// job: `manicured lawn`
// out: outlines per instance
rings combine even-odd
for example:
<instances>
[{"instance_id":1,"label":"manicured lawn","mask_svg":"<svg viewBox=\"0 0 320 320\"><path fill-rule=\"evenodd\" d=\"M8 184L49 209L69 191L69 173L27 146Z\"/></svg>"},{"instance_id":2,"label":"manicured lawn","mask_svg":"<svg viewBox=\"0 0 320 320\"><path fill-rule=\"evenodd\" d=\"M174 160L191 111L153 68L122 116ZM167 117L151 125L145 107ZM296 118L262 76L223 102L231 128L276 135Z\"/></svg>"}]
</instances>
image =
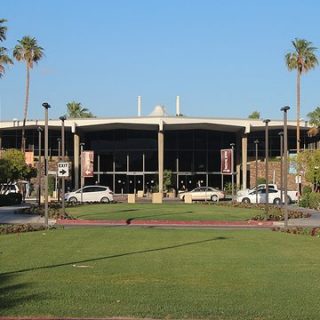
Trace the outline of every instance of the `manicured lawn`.
<instances>
[{"instance_id":1,"label":"manicured lawn","mask_svg":"<svg viewBox=\"0 0 320 320\"><path fill-rule=\"evenodd\" d=\"M0 316L34 316L107 317L111 316L144 317L175 319L187 318L200 319L318 319L320 310L319 300L320 290L320 257L319 253L320 239L307 236L300 236L263 230L239 230L235 231L215 230L133 229L129 227L121 228L92 228L66 229L0 236L1 255L0 272Z\"/></svg>"},{"instance_id":2,"label":"manicured lawn","mask_svg":"<svg viewBox=\"0 0 320 320\"><path fill-rule=\"evenodd\" d=\"M179 203L169 204L136 204L119 203L115 204L98 204L78 206L73 208L68 208L67 212L79 219L114 220L183 220L187 221L194 220L224 220L228 221L247 220L258 214L262 214L264 212L258 209L242 208L236 208L216 205L200 204L183 204Z\"/></svg>"}]
</instances>

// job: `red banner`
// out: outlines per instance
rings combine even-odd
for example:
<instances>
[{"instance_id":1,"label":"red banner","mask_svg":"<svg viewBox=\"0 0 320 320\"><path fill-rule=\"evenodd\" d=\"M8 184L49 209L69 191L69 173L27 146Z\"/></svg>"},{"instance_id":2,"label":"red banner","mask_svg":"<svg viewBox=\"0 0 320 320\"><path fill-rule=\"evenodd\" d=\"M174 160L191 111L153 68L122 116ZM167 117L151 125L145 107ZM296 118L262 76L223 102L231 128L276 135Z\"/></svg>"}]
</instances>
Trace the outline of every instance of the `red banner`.
<instances>
[{"instance_id":1,"label":"red banner","mask_svg":"<svg viewBox=\"0 0 320 320\"><path fill-rule=\"evenodd\" d=\"M81 154L81 176L84 177L92 177L95 175L93 174L94 170L93 166L94 164L94 152L92 151L83 151Z\"/></svg>"},{"instance_id":2,"label":"red banner","mask_svg":"<svg viewBox=\"0 0 320 320\"><path fill-rule=\"evenodd\" d=\"M233 170L233 150L231 149L222 149L221 152L221 172L222 174L231 175Z\"/></svg>"}]
</instances>

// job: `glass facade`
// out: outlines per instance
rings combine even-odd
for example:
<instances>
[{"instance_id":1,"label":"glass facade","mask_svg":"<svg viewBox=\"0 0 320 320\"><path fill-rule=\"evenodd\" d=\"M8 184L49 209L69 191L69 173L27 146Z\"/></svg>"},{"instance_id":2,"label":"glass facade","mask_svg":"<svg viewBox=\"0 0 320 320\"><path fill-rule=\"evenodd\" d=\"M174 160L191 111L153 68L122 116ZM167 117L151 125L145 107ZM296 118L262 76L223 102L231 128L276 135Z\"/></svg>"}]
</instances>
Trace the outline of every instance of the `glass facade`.
<instances>
[{"instance_id":1,"label":"glass facade","mask_svg":"<svg viewBox=\"0 0 320 320\"><path fill-rule=\"evenodd\" d=\"M94 168L95 176L91 179L86 179L86 184L98 182L103 185L107 185L116 193L129 193L141 190L148 192L156 189L158 182L158 131L142 130L120 129L93 131L86 132L84 128L83 131L79 131L80 141L85 143L85 150L93 150L95 155L94 160ZM220 149L230 148L230 143L236 143L236 163L241 164L241 133L198 129L191 130L164 130L164 169L172 171L172 185L177 189L191 189L197 186L198 184L221 188L225 183L231 180L230 176L220 176ZM254 140L259 139L259 159L265 158L265 138L264 131L252 132L248 135L248 161L255 158L255 149ZM21 140L21 130L2 130L1 135L2 148L20 148ZM269 130L269 157L280 156L280 139L278 134L280 130ZM28 151L33 151L38 155L38 133L36 129L27 129L26 134L26 145ZM60 129L56 130L49 129L49 156L58 156L58 139L61 135ZM72 159L74 147L73 135L69 128L66 132L66 155ZM294 152L296 135L295 130L288 130L288 147ZM307 136L303 134L304 145L308 144ZM42 133L42 151L44 141Z\"/></svg>"}]
</instances>

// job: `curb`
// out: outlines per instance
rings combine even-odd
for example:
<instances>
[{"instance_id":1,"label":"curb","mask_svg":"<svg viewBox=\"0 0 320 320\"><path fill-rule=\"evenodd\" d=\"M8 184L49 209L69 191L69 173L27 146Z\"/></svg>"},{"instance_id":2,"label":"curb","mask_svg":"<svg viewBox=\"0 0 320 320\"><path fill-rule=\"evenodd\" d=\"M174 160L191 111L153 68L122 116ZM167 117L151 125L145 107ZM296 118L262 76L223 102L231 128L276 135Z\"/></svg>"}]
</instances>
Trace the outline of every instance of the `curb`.
<instances>
[{"instance_id":1,"label":"curb","mask_svg":"<svg viewBox=\"0 0 320 320\"><path fill-rule=\"evenodd\" d=\"M270 228L274 227L274 222L270 221L255 221L251 220L247 221L185 221L163 220L98 220L68 220L58 219L56 222L57 225L70 226L147 226L170 227L222 227L245 228Z\"/></svg>"}]
</instances>

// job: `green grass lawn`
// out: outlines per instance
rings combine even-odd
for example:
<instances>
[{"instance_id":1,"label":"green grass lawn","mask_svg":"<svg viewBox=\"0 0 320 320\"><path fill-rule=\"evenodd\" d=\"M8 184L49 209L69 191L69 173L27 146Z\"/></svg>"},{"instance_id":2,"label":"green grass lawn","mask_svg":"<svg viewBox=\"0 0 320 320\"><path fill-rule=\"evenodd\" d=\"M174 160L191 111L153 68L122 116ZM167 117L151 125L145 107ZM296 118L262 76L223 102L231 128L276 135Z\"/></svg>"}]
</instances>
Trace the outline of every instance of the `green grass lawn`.
<instances>
[{"instance_id":1,"label":"green grass lawn","mask_svg":"<svg viewBox=\"0 0 320 320\"><path fill-rule=\"evenodd\" d=\"M130 219L131 220L183 220L187 221L194 220L224 220L228 221L247 220L258 214L264 213L260 209L240 208L236 208L216 205L200 204L183 204L179 203L169 204L137 204L117 203L115 204L96 204L79 206L67 209L68 213L79 219L114 220Z\"/></svg>"},{"instance_id":2,"label":"green grass lawn","mask_svg":"<svg viewBox=\"0 0 320 320\"><path fill-rule=\"evenodd\" d=\"M114 228L92 228L66 229L0 236L0 292L0 316L112 317L148 317L166 319L254 319L318 319L320 310L319 300L320 290L320 257L319 253L320 239L307 236L300 236L263 230L188 230L118 227Z\"/></svg>"}]
</instances>

